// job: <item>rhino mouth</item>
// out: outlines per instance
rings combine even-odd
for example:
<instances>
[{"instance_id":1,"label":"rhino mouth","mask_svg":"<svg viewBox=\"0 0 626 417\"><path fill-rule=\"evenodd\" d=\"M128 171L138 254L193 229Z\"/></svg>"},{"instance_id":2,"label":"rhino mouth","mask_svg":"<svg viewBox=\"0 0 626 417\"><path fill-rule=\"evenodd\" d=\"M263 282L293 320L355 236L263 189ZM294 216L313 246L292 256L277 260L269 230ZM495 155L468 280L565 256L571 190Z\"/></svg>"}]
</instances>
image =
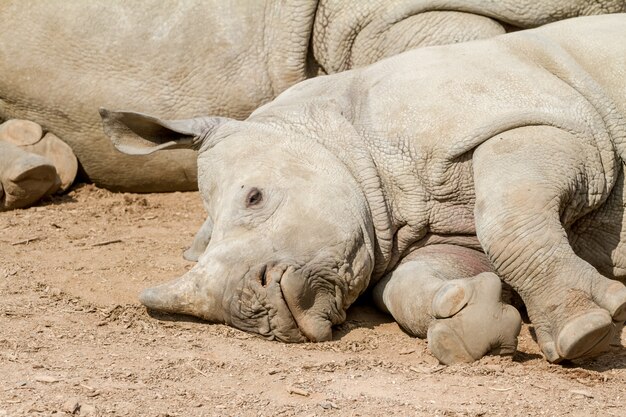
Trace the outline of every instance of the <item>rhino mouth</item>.
<instances>
[{"instance_id":1,"label":"rhino mouth","mask_svg":"<svg viewBox=\"0 0 626 417\"><path fill-rule=\"evenodd\" d=\"M332 340L332 327L334 323L342 321L341 314L337 314L339 310L335 293L338 287L333 283L337 282L337 277L330 277L320 274L320 271L312 272L305 267L300 269L288 268L282 276L280 283L283 299L300 331L309 341L319 342ZM332 317L340 317L334 321Z\"/></svg>"},{"instance_id":2,"label":"rhino mouth","mask_svg":"<svg viewBox=\"0 0 626 417\"><path fill-rule=\"evenodd\" d=\"M291 265L270 263L251 269L244 278L241 285L234 293L238 295L230 300L230 325L244 331L257 334L267 339L290 343L327 341L332 339L332 327L335 321L340 322L343 315L338 313L337 299L334 293L336 286L328 281L334 281L323 279L315 274L306 272L306 268L298 268ZM336 315L338 320L331 320Z\"/></svg>"},{"instance_id":3,"label":"rhino mouth","mask_svg":"<svg viewBox=\"0 0 626 417\"><path fill-rule=\"evenodd\" d=\"M257 334L267 339L291 343L305 342L309 339L301 332L296 319L285 299L281 282L289 267L270 264L264 264L249 271L244 278L240 286L235 291L235 296L229 301L230 319L230 325L244 331Z\"/></svg>"}]
</instances>

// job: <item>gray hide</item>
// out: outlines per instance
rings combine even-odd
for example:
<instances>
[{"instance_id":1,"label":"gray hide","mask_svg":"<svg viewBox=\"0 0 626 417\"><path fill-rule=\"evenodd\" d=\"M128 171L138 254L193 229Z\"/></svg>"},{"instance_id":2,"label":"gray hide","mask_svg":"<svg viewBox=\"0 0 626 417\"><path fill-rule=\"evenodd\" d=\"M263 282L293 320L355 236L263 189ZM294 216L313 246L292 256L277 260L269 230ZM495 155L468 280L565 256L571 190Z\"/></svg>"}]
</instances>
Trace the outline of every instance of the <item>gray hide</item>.
<instances>
[{"instance_id":1,"label":"gray hide","mask_svg":"<svg viewBox=\"0 0 626 417\"><path fill-rule=\"evenodd\" d=\"M528 27L582 14L595 14L624 10L624 1L529 1L445 0L348 1L204 0L169 1L69 0L50 2L35 0L3 0L0 5L0 119L20 118L35 121L64 140L72 147L88 177L98 185L112 189L145 192L196 189L195 154L184 150L135 158L117 154L101 132L97 111L98 106L146 112L173 119L203 114L244 118L253 110L297 82L320 73L341 71L419 46L450 43L494 36L512 27Z\"/></svg>"}]
</instances>

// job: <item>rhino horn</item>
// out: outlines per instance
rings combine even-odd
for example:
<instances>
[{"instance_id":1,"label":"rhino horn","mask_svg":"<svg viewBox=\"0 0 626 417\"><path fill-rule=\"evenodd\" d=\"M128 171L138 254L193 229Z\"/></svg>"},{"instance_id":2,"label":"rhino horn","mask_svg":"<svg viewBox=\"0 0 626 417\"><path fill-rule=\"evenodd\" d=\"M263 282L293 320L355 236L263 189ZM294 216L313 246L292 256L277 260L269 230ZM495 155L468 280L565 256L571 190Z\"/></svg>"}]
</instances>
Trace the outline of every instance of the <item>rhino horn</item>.
<instances>
[{"instance_id":1,"label":"rhino horn","mask_svg":"<svg viewBox=\"0 0 626 417\"><path fill-rule=\"evenodd\" d=\"M215 291L205 284L208 282L192 269L180 278L176 280L154 287L144 290L139 297L140 302L149 309L170 313L190 315L202 318L212 322L224 322L223 310L219 299Z\"/></svg>"}]
</instances>

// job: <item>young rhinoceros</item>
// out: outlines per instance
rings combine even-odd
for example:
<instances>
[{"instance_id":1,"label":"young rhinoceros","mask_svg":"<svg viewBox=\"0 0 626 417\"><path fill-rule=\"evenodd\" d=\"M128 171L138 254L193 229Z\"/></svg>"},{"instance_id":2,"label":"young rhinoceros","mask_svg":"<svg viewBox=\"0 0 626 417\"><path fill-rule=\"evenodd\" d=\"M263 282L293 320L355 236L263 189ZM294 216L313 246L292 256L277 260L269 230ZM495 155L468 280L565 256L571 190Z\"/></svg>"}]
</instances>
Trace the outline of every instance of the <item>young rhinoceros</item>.
<instances>
[{"instance_id":1,"label":"young rhinoceros","mask_svg":"<svg viewBox=\"0 0 626 417\"><path fill-rule=\"evenodd\" d=\"M474 359L490 351L511 353L520 317L499 302L499 283L490 268L521 295L536 330L537 341L549 362L597 355L606 350L626 318L626 287L621 283L626 267L623 163L626 129L626 14L574 19L483 41L411 51L362 69L302 82L255 112L244 122L215 118L167 122L133 113L102 111L105 129L119 149L139 153L182 145L199 149L200 188L210 219L202 230L212 235L197 265L178 281L144 291L140 300L149 308L194 315L285 341L330 340L332 326L343 321L347 307L368 287L374 287L376 302L387 310L412 334L429 337L436 355L445 362Z\"/></svg>"}]
</instances>

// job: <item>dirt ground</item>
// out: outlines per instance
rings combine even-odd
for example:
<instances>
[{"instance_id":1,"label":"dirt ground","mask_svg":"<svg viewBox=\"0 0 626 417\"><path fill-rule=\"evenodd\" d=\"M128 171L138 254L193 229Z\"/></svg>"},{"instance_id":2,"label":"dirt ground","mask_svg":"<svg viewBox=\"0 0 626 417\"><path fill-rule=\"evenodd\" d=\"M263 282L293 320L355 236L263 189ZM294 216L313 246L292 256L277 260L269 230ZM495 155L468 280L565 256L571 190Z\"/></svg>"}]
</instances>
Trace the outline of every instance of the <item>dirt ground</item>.
<instances>
[{"instance_id":1,"label":"dirt ground","mask_svg":"<svg viewBox=\"0 0 626 417\"><path fill-rule=\"evenodd\" d=\"M0 213L0 417L33 415L128 416L335 416L414 415L443 416L536 415L626 416L626 348L615 351L595 360L570 365L550 365L544 360L525 325L520 338L519 352L512 358L488 357L471 365L442 366L429 354L426 342L409 337L392 321L368 306L367 299L351 309L346 323L337 328L332 342L294 345L270 342L222 325L212 325L188 318L148 314L136 299L141 289L179 276L193 265L180 256L203 221L203 211L198 193L153 194L149 195L116 194L84 184L35 208Z\"/></svg>"}]
</instances>

